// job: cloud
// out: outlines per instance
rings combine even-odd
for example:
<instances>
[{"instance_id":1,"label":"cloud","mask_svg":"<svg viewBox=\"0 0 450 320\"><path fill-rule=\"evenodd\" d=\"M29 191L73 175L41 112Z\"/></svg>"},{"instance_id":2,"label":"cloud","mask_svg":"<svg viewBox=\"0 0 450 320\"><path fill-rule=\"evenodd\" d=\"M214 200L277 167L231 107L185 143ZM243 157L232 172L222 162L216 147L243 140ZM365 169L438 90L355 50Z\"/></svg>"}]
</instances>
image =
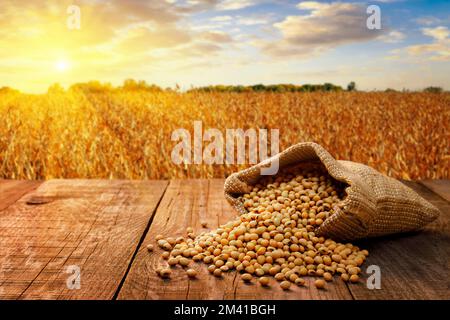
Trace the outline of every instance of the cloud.
<instances>
[{"instance_id":1,"label":"cloud","mask_svg":"<svg viewBox=\"0 0 450 320\"><path fill-rule=\"evenodd\" d=\"M17 0L4 2L0 11L0 75L2 83L12 85L28 91L41 91L46 89L49 84L56 82L67 84L94 79L105 81L116 81L127 77L153 75L155 71L180 68L186 65L198 65L201 61L205 66L210 61L222 62L223 53L232 48L233 40L229 34L210 28L199 30L191 27L194 13L204 10L212 10L220 4L219 0L177 1L157 0L148 1L136 0L119 1L77 0L76 5L81 9L81 30L70 30L67 26L67 8L73 4L73 0L46 0L39 3L31 0ZM58 60L67 60L72 67L70 71L65 73L51 72ZM15 74L10 72L11 67L15 68Z\"/></svg>"},{"instance_id":2,"label":"cloud","mask_svg":"<svg viewBox=\"0 0 450 320\"><path fill-rule=\"evenodd\" d=\"M170 48L181 44L190 42L192 39L192 35L187 32L183 32L179 30L168 27L168 28L161 26L153 28L143 25L140 25L129 28L123 32L112 42L114 51L118 52L137 53L145 52L151 49L158 48Z\"/></svg>"},{"instance_id":3,"label":"cloud","mask_svg":"<svg viewBox=\"0 0 450 320\"><path fill-rule=\"evenodd\" d=\"M198 36L202 39L211 42L223 43L232 42L232 40L231 36L227 33L219 31L209 31L201 34Z\"/></svg>"},{"instance_id":4,"label":"cloud","mask_svg":"<svg viewBox=\"0 0 450 320\"><path fill-rule=\"evenodd\" d=\"M172 1L172 7L174 11L178 13L189 14L209 10L215 7L219 2L219 0L178 0L176 1ZM149 2L157 1L158 0L153 0L151 1L146 1Z\"/></svg>"},{"instance_id":5,"label":"cloud","mask_svg":"<svg viewBox=\"0 0 450 320\"><path fill-rule=\"evenodd\" d=\"M192 44L191 44L184 49L183 50L183 54L187 53L189 57L198 57L203 58L208 55L215 54L217 54L222 51L222 47L220 45L213 43L201 42L197 42Z\"/></svg>"},{"instance_id":6,"label":"cloud","mask_svg":"<svg viewBox=\"0 0 450 320\"><path fill-rule=\"evenodd\" d=\"M433 38L437 41L441 41L446 40L449 36L450 33L449 32L448 28L443 26L439 26L441 27L431 28L424 28L423 30L423 34L429 36Z\"/></svg>"},{"instance_id":7,"label":"cloud","mask_svg":"<svg viewBox=\"0 0 450 320\"><path fill-rule=\"evenodd\" d=\"M252 16L239 16L237 20L237 24L243 25L246 26L252 26L268 24L271 20L272 18L267 13L266 15Z\"/></svg>"},{"instance_id":8,"label":"cloud","mask_svg":"<svg viewBox=\"0 0 450 320\"><path fill-rule=\"evenodd\" d=\"M54 47L56 43L70 50L76 50L91 45L97 45L114 40L120 32L132 25L143 23L152 24L155 29L178 30L176 25L182 18L174 9L174 5L163 1L144 1L136 0L122 1L114 0L106 3L98 1L86 0L77 1L81 14L81 29L77 31L69 30L66 23L68 15L66 11L72 0L58 1L53 0L34 5L33 1L17 1L1 4L5 19L0 19L0 28L6 36L0 39L13 43L27 47L34 43L37 45L36 49Z\"/></svg>"},{"instance_id":9,"label":"cloud","mask_svg":"<svg viewBox=\"0 0 450 320\"><path fill-rule=\"evenodd\" d=\"M421 25L428 26L439 24L442 22L439 18L431 16L423 16L425 17L420 17L414 20L417 23Z\"/></svg>"},{"instance_id":10,"label":"cloud","mask_svg":"<svg viewBox=\"0 0 450 320\"><path fill-rule=\"evenodd\" d=\"M406 36L405 35L405 34L399 31L393 30L386 34L384 34L378 37L378 39L387 43L398 43L404 40Z\"/></svg>"},{"instance_id":11,"label":"cloud","mask_svg":"<svg viewBox=\"0 0 450 320\"><path fill-rule=\"evenodd\" d=\"M249 7L255 5L255 1L253 0L224 0L217 5L217 9L225 11L230 10L237 10Z\"/></svg>"},{"instance_id":12,"label":"cloud","mask_svg":"<svg viewBox=\"0 0 450 320\"><path fill-rule=\"evenodd\" d=\"M239 15L229 16L231 15L216 16L209 19L210 22L214 22L219 26L223 26L230 25L231 23L244 26L254 26L258 25L269 24L273 19L273 14L267 13L263 15L262 14L256 15Z\"/></svg>"},{"instance_id":13,"label":"cloud","mask_svg":"<svg viewBox=\"0 0 450 320\"><path fill-rule=\"evenodd\" d=\"M225 11L233 11L242 9L247 8L253 6L257 4L257 0L179 0L174 2L176 10L179 12L188 13L204 11L208 10Z\"/></svg>"},{"instance_id":14,"label":"cloud","mask_svg":"<svg viewBox=\"0 0 450 320\"><path fill-rule=\"evenodd\" d=\"M422 30L423 34L432 38L433 38L433 42L428 44L422 44L414 45L406 47L406 51L409 55L414 56L427 57L433 61L450 61L450 32L448 28L443 26L441 26L434 28L425 28Z\"/></svg>"},{"instance_id":15,"label":"cloud","mask_svg":"<svg viewBox=\"0 0 450 320\"><path fill-rule=\"evenodd\" d=\"M123 1L113 0L106 2L90 0L78 0L77 4L81 11L81 30L68 30L66 22L68 16L66 9L73 1L67 0L59 1L53 0L47 1L43 4L25 0L12 1L2 5L0 25L0 58L11 57L11 48L15 47L15 54L38 64L42 61L56 58L64 52L73 58L82 58L92 60L101 59L100 63L106 63L105 57L111 57L110 63L115 63L121 55L125 60L127 56L144 54L148 51L155 49L169 48L194 42L196 37L204 38L208 41L230 42L231 38L225 34L217 32L204 33L193 29L184 27L187 17L185 13L186 8L212 7L218 4L218 0L173 1L161 0L150 1L132 0ZM0 66L4 65L5 60L0 60Z\"/></svg>"},{"instance_id":16,"label":"cloud","mask_svg":"<svg viewBox=\"0 0 450 320\"><path fill-rule=\"evenodd\" d=\"M282 21L274 24L274 26L281 34L281 40L266 44L263 50L273 56L304 56L309 54L320 53L343 44L367 41L374 39L380 35L380 31L367 29L366 24L367 15L363 6L358 4L338 2L328 3L323 3L311 1L306 1L298 4L297 8L308 13L288 16Z\"/></svg>"},{"instance_id":17,"label":"cloud","mask_svg":"<svg viewBox=\"0 0 450 320\"><path fill-rule=\"evenodd\" d=\"M229 21L233 19L234 18L228 15L224 15L226 16L216 16L210 19L210 21L215 22L225 22Z\"/></svg>"},{"instance_id":18,"label":"cloud","mask_svg":"<svg viewBox=\"0 0 450 320\"><path fill-rule=\"evenodd\" d=\"M393 60L404 60L408 58L417 60L423 62L427 60L432 61L450 61L450 32L448 28L443 26L439 26L434 28L425 28L421 30L423 34L433 39L432 43L418 44L412 45L390 51L390 55L386 57L386 59Z\"/></svg>"}]
</instances>

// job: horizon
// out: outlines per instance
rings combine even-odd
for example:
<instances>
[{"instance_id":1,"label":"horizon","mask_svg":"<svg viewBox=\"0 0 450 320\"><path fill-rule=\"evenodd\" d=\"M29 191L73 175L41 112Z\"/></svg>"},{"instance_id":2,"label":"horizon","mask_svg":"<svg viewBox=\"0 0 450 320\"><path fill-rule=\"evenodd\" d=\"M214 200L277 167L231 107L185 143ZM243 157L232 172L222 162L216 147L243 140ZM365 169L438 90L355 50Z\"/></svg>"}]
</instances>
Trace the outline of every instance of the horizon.
<instances>
[{"instance_id":1,"label":"horizon","mask_svg":"<svg viewBox=\"0 0 450 320\"><path fill-rule=\"evenodd\" d=\"M112 90L123 88L125 81L132 80L137 83L143 81L148 87L155 86L162 90L176 90L178 89L182 92L187 92L190 90L200 89L210 87L224 86L237 87L241 86L248 87L260 85L269 86L276 86L291 85L299 87L308 85L317 86L322 86L326 84L331 84L340 87L344 91L348 91L347 86L351 81L344 85L338 85L330 82L316 83L270 83L232 84L226 84L220 83L201 86L184 86L177 83L171 86L161 86L156 83L148 82L143 79L136 79L126 78L116 84L107 81L91 80L83 82L76 82L65 85L63 85L57 82L50 84L45 90L38 92L33 92L21 90L17 88L3 85L0 84L0 94L2 89L9 89L15 91L17 91L22 94L39 95L46 95L52 87L58 86L65 91L69 90L74 86L82 84L89 84L97 82L103 86L111 86ZM397 89L388 87L382 88L360 89L356 83L356 87L352 92L382 92L390 90L393 90L397 92L422 92L430 88L436 88L441 89L444 93L450 91L440 87L431 85L416 89L406 88ZM321 90L316 90L322 92Z\"/></svg>"}]
</instances>

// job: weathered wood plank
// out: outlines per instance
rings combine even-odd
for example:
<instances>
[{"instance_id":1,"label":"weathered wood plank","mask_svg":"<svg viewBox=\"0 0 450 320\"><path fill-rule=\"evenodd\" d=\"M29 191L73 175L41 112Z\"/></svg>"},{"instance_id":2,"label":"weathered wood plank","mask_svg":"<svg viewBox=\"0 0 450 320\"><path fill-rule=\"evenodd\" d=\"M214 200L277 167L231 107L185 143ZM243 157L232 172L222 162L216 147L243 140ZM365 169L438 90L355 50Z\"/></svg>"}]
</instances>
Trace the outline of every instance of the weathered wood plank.
<instances>
[{"instance_id":1,"label":"weathered wood plank","mask_svg":"<svg viewBox=\"0 0 450 320\"><path fill-rule=\"evenodd\" d=\"M198 279L190 281L180 267L174 268L171 280L162 280L154 273L157 267L166 263L159 257L162 252L159 248L152 253L148 253L145 247L149 244L155 244L155 235L160 234L167 236L179 236L184 234L186 227L192 226L197 233L202 232L201 222L206 222L209 228L215 228L236 216L235 212L225 200L223 194L223 186L224 180L219 179L213 180L180 180L171 182L162 200L146 237L134 261L118 297L120 299L263 299L353 299L345 284L337 280L332 284L328 284L328 290L322 291L317 290L312 284L303 289L292 285L292 290L287 292L282 290L274 280L271 289L266 289L256 284L249 285L242 283L237 272L226 273L222 279L217 279L208 273L204 264L191 262L191 266L199 271Z\"/></svg>"},{"instance_id":2,"label":"weathered wood plank","mask_svg":"<svg viewBox=\"0 0 450 320\"><path fill-rule=\"evenodd\" d=\"M443 198L448 201L450 202L450 180L446 179L442 179L440 180L421 180L420 183L421 183Z\"/></svg>"},{"instance_id":3,"label":"weathered wood plank","mask_svg":"<svg viewBox=\"0 0 450 320\"><path fill-rule=\"evenodd\" d=\"M37 188L43 182L41 181L15 180L0 180L0 211L8 207L14 203L23 196L29 192Z\"/></svg>"},{"instance_id":4,"label":"weathered wood plank","mask_svg":"<svg viewBox=\"0 0 450 320\"><path fill-rule=\"evenodd\" d=\"M35 191L0 212L0 299L111 299L115 293L154 211L167 185L165 181L52 180L44 183ZM69 289L66 282L71 274L66 273L67 267L72 265L80 268L81 282L81 289Z\"/></svg>"},{"instance_id":5,"label":"weathered wood plank","mask_svg":"<svg viewBox=\"0 0 450 320\"><path fill-rule=\"evenodd\" d=\"M185 229L193 224L193 215L203 211L206 206L209 182L208 180L172 180L169 185L159 206L149 230L140 248L118 297L120 299L183 299L187 297L190 284L184 272L179 268L173 270L172 280L161 280L154 271L161 265L165 265L165 261L159 257L162 251L158 248L150 254L145 247L149 244L155 244L155 236L161 234L166 237L171 236L175 237L185 235ZM205 284L201 290L206 290L210 292L219 294L216 298L220 299L223 281L216 280L217 289L211 288ZM218 212L208 212L208 216L204 216L213 227L218 226ZM200 230L196 224L195 231ZM230 217L233 212L229 211Z\"/></svg>"},{"instance_id":6,"label":"weathered wood plank","mask_svg":"<svg viewBox=\"0 0 450 320\"><path fill-rule=\"evenodd\" d=\"M412 188L439 208L442 213L438 219L420 232L365 240L360 244L369 250L370 254L364 266L363 273L369 265L378 265L381 270L381 290L370 290L364 285L356 286L349 284L349 288L355 299L450 299L449 289L450 285L449 273L450 249L450 204L419 183L405 181L404 183Z\"/></svg>"},{"instance_id":7,"label":"weathered wood plank","mask_svg":"<svg viewBox=\"0 0 450 320\"><path fill-rule=\"evenodd\" d=\"M35 191L41 182L0 180L0 299L108 299L112 298L125 274L137 245L167 184L163 181L58 180L46 182ZM119 299L352 299L449 299L450 217L450 204L445 200L441 181L438 189L433 182L424 183L404 182L442 210L442 216L421 232L361 241L360 246L369 250L370 255L362 271L372 264L380 266L382 275L382 290L368 290L365 285L365 280L356 285L350 284L346 286L337 280L328 285L328 291L317 291L312 284L305 288L292 287L291 292L283 292L273 280L271 289L263 289L258 284L245 285L234 272L226 274L223 279L217 279L208 274L203 264L191 263L200 273L198 280L188 280L183 270L175 269L171 281L164 281L155 276L154 270L161 262L159 249L149 256L145 244L154 243L155 234L172 235L182 235L187 226L193 226L197 232L202 231L201 222L207 222L209 228L214 228L236 215L223 197L223 179L172 181L157 211L156 215L119 294ZM65 269L71 265L79 266L81 270L81 290L68 290L66 283L69 276Z\"/></svg>"}]
</instances>

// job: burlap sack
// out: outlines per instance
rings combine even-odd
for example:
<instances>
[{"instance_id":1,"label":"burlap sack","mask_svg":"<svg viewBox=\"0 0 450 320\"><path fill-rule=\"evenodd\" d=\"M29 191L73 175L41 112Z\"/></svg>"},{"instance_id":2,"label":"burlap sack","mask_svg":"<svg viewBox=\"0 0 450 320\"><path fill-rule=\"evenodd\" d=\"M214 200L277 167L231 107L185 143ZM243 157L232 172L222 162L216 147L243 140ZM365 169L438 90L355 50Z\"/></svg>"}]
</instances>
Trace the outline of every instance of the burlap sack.
<instances>
[{"instance_id":1,"label":"burlap sack","mask_svg":"<svg viewBox=\"0 0 450 320\"><path fill-rule=\"evenodd\" d=\"M321 162L332 177L347 184L346 190L347 195L343 209L334 208L335 213L329 218L316 230L316 234L329 237L338 240L351 240L417 230L437 218L439 214L439 210L411 189L395 179L388 177L365 165L349 161L336 160L322 147L315 143L307 142L294 145L266 161L231 175L226 179L224 188L226 199L241 213L247 212L238 198L239 194L249 192L249 186L256 183L260 176L261 168L267 167L267 165L278 159L280 168L304 162Z\"/></svg>"}]
</instances>

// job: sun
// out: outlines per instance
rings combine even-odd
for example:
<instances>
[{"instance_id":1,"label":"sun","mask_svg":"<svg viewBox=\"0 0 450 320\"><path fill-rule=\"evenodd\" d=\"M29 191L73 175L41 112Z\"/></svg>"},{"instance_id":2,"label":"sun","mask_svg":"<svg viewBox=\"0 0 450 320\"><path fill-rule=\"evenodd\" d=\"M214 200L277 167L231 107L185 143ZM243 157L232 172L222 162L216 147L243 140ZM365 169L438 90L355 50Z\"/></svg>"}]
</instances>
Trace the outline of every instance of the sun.
<instances>
[{"instance_id":1,"label":"sun","mask_svg":"<svg viewBox=\"0 0 450 320\"><path fill-rule=\"evenodd\" d=\"M64 72L68 70L70 67L70 63L66 60L60 60L56 62L55 63L55 69L60 72Z\"/></svg>"}]
</instances>

